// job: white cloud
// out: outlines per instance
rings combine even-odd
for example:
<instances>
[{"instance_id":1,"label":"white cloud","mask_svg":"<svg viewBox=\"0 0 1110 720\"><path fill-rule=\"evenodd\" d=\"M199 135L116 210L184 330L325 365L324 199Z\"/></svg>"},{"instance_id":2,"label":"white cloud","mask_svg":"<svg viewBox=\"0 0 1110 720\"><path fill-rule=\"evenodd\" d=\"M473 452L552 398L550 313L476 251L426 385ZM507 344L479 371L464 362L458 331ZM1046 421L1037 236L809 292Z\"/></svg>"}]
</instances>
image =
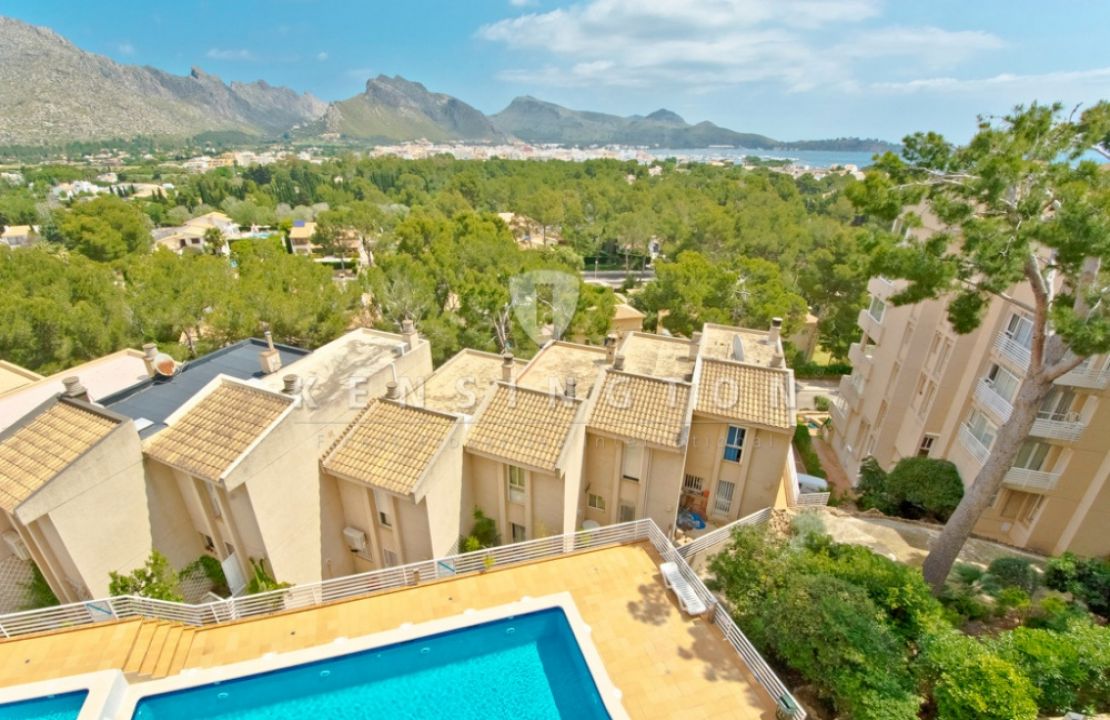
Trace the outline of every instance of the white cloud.
<instances>
[{"instance_id":1,"label":"white cloud","mask_svg":"<svg viewBox=\"0 0 1110 720\"><path fill-rule=\"evenodd\" d=\"M231 49L211 48L207 51L206 56L211 59L229 61L250 61L255 59L254 55L251 51L242 48L238 49Z\"/></svg>"},{"instance_id":2,"label":"white cloud","mask_svg":"<svg viewBox=\"0 0 1110 720\"><path fill-rule=\"evenodd\" d=\"M316 58L319 61L326 61L329 56L327 52L323 51L317 53Z\"/></svg>"},{"instance_id":3,"label":"white cloud","mask_svg":"<svg viewBox=\"0 0 1110 720\"><path fill-rule=\"evenodd\" d=\"M925 78L902 82L884 82L872 83L869 87L875 90L897 94L909 94L934 92L955 93L996 93L1011 94L1018 98L1066 98L1078 93L1082 96L1091 96L1091 91L1104 93L1110 83L1110 67L1078 71L1063 71L1038 74L1001 74L989 77L972 79L959 79L951 77L939 77Z\"/></svg>"},{"instance_id":4,"label":"white cloud","mask_svg":"<svg viewBox=\"0 0 1110 720\"><path fill-rule=\"evenodd\" d=\"M856 81L858 65L894 61L920 72L949 67L975 55L1002 47L1001 38L980 31L952 31L931 27L864 27L858 24L876 18L881 10L878 0L587 0L569 7L504 19L479 28L477 37L537 56L539 66L502 71L501 79L522 83L570 86L603 85L632 87L670 85L697 92L743 83L774 82L793 92L822 87L850 88Z\"/></svg>"},{"instance_id":5,"label":"white cloud","mask_svg":"<svg viewBox=\"0 0 1110 720\"><path fill-rule=\"evenodd\" d=\"M135 54L135 48L133 44L127 41L117 44L117 49L119 53L129 56Z\"/></svg>"}]
</instances>

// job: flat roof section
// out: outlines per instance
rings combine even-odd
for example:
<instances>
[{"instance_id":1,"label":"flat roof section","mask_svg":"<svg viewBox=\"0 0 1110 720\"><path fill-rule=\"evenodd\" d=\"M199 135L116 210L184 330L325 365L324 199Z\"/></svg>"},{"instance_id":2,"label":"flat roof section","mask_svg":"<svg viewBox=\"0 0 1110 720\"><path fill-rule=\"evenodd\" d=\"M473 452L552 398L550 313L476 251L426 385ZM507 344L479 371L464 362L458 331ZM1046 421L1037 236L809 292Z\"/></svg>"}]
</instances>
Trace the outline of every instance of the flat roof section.
<instances>
[{"instance_id":1,"label":"flat roof section","mask_svg":"<svg viewBox=\"0 0 1110 720\"><path fill-rule=\"evenodd\" d=\"M554 342L544 347L532 359L516 381L520 386L546 392L565 393L565 379L572 376L576 379L576 397L586 398L598 378L599 371L607 365L607 353L604 348L563 342Z\"/></svg>"},{"instance_id":2,"label":"flat roof section","mask_svg":"<svg viewBox=\"0 0 1110 720\"><path fill-rule=\"evenodd\" d=\"M0 360L0 397L6 393L42 379L42 376L13 363Z\"/></svg>"},{"instance_id":3,"label":"flat roof section","mask_svg":"<svg viewBox=\"0 0 1110 720\"><path fill-rule=\"evenodd\" d=\"M471 415L475 412L487 393L490 385L502 379L502 357L496 354L467 349L463 349L438 368L425 382L410 393L408 401L426 408L443 412ZM514 359L513 364L514 378L527 364L526 360Z\"/></svg>"},{"instance_id":4,"label":"flat roof section","mask_svg":"<svg viewBox=\"0 0 1110 720\"><path fill-rule=\"evenodd\" d=\"M738 361L753 365L770 367L776 349L768 342L769 332L706 323L702 332L701 351L702 357ZM737 338L742 348L742 357L736 357Z\"/></svg>"},{"instance_id":5,"label":"flat roof section","mask_svg":"<svg viewBox=\"0 0 1110 720\"><path fill-rule=\"evenodd\" d=\"M618 351L624 358L624 372L666 379L684 380L693 373L695 361L690 359L690 340L647 333L633 332L626 336Z\"/></svg>"},{"instance_id":6,"label":"flat roof section","mask_svg":"<svg viewBox=\"0 0 1110 720\"><path fill-rule=\"evenodd\" d=\"M147 420L151 424L139 428L140 436L146 438L166 427L165 420L220 374L243 380L263 377L258 353L267 348L266 341L252 338L238 342L186 363L170 378L147 378L144 382L98 401L115 411L138 421ZM308 350L275 344L281 358L283 368L309 354Z\"/></svg>"},{"instance_id":7,"label":"flat roof section","mask_svg":"<svg viewBox=\"0 0 1110 720\"><path fill-rule=\"evenodd\" d=\"M118 392L149 380L142 352L132 349L125 349L68 369L0 395L0 430L5 429L50 398L64 391L63 378L75 375L87 390L93 402L104 404L104 399Z\"/></svg>"}]
</instances>

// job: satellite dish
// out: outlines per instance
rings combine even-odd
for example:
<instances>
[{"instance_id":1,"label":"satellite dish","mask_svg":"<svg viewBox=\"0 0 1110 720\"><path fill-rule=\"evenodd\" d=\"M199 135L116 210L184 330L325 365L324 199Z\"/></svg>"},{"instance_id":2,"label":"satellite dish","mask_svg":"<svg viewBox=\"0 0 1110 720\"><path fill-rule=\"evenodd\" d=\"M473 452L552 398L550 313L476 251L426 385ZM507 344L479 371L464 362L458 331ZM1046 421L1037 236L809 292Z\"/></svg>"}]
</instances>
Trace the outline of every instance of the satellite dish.
<instances>
[{"instance_id":1,"label":"satellite dish","mask_svg":"<svg viewBox=\"0 0 1110 720\"><path fill-rule=\"evenodd\" d=\"M177 367L176 361L169 355L165 353L158 353L153 361L154 368L157 374L163 377L171 377L176 373Z\"/></svg>"}]
</instances>

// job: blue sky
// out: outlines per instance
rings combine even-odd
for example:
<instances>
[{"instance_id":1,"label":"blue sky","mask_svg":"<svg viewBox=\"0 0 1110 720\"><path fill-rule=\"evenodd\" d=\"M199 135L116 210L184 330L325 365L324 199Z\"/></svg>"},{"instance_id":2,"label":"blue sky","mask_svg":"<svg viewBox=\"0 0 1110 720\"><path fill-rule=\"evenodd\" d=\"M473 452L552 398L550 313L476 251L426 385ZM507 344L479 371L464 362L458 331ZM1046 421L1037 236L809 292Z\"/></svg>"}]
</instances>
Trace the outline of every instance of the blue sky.
<instances>
[{"instance_id":1,"label":"blue sky","mask_svg":"<svg viewBox=\"0 0 1110 720\"><path fill-rule=\"evenodd\" d=\"M854 135L896 140L915 129L936 129L958 140L969 136L979 113L1002 113L1018 102L1059 100L1071 104L1110 98L1110 2L1006 0L589 0L564 4L550 0L337 2L307 0L151 2L147 0L78 3L55 0L0 0L0 14L52 28L84 49L128 63L145 64L184 74L194 65L228 80L265 80L334 101L357 93L370 75L398 74L458 97L489 113L502 109L514 96L528 94L572 107L627 115L667 107L692 122L707 120L738 130L763 133L783 140Z\"/></svg>"}]
</instances>

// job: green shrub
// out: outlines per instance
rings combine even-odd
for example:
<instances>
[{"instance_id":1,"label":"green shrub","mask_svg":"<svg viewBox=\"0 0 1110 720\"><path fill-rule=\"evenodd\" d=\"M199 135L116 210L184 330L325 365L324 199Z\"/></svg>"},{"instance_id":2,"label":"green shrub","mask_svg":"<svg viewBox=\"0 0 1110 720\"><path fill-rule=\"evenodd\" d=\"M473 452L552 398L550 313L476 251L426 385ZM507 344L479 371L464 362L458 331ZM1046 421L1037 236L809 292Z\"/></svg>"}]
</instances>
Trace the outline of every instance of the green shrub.
<instances>
[{"instance_id":1,"label":"green shrub","mask_svg":"<svg viewBox=\"0 0 1110 720\"><path fill-rule=\"evenodd\" d=\"M128 574L121 574L113 571L109 573L110 578L109 591L111 595L135 595L155 599L180 602L184 600L180 590L178 575L170 565L168 559L157 550L153 550L143 567L135 570Z\"/></svg>"},{"instance_id":2,"label":"green shrub","mask_svg":"<svg viewBox=\"0 0 1110 720\"><path fill-rule=\"evenodd\" d=\"M958 470L954 464L948 461L921 457L912 457L901 459L887 477L887 492L903 517L930 516L942 522L946 521L963 497L964 488Z\"/></svg>"},{"instance_id":3,"label":"green shrub","mask_svg":"<svg viewBox=\"0 0 1110 720\"><path fill-rule=\"evenodd\" d=\"M55 594L37 565L32 564L32 579L22 585L25 592L25 601L20 610L30 610L59 605L59 601Z\"/></svg>"},{"instance_id":4,"label":"green shrub","mask_svg":"<svg viewBox=\"0 0 1110 720\"><path fill-rule=\"evenodd\" d=\"M914 693L905 653L897 638L882 621L882 612L862 589L838 578L812 575L793 575L789 581L760 605L763 639L773 653L803 675L843 716L861 720L892 720L916 716L921 700Z\"/></svg>"},{"instance_id":5,"label":"green shrub","mask_svg":"<svg viewBox=\"0 0 1110 720\"><path fill-rule=\"evenodd\" d=\"M816 410L820 412L829 412L831 402L828 397L819 395L814 397L814 405Z\"/></svg>"},{"instance_id":6,"label":"green shrub","mask_svg":"<svg viewBox=\"0 0 1110 720\"><path fill-rule=\"evenodd\" d=\"M1035 688L1034 696L1041 712L1059 714L1071 710L1094 712L1110 709L1110 628L1095 626L1089 623L1075 622L1066 631L1061 632L1023 627L999 635L992 642L993 649L1001 657L1018 667Z\"/></svg>"},{"instance_id":7,"label":"green shrub","mask_svg":"<svg viewBox=\"0 0 1110 720\"><path fill-rule=\"evenodd\" d=\"M864 510L874 508L888 514L893 512L894 505L887 492L887 473L873 456L868 456L861 462L857 487L859 507Z\"/></svg>"},{"instance_id":8,"label":"green shrub","mask_svg":"<svg viewBox=\"0 0 1110 720\"><path fill-rule=\"evenodd\" d=\"M993 614L993 607L983 600L976 587L958 587L946 586L939 599L949 613L949 620L956 625L960 625L970 620L984 620Z\"/></svg>"},{"instance_id":9,"label":"green shrub","mask_svg":"<svg viewBox=\"0 0 1110 720\"><path fill-rule=\"evenodd\" d=\"M1036 720L1038 706L1034 700L1035 689L1026 677L1010 662L994 654L975 638L966 636L954 630L946 630L938 633L926 642L921 660L921 668L924 681L931 692L939 720Z\"/></svg>"},{"instance_id":10,"label":"green shrub","mask_svg":"<svg viewBox=\"0 0 1110 720\"><path fill-rule=\"evenodd\" d=\"M1076 605L1056 596L1049 596L1043 598L1034 605L1025 621L1025 625L1032 628L1042 628L1061 632L1066 630L1074 621L1090 619L1088 613Z\"/></svg>"},{"instance_id":11,"label":"green shrub","mask_svg":"<svg viewBox=\"0 0 1110 720\"><path fill-rule=\"evenodd\" d=\"M1047 587L1063 592L1069 592L1077 599L1085 603L1091 611L1104 617L1110 617L1110 560L1101 558L1084 558L1065 552L1062 556L1049 560L1046 567L1044 580Z\"/></svg>"},{"instance_id":12,"label":"green shrub","mask_svg":"<svg viewBox=\"0 0 1110 720\"><path fill-rule=\"evenodd\" d=\"M179 574L180 578L190 578L200 575L204 576L212 583L212 592L226 598L232 594L220 561L211 555L202 555L181 570Z\"/></svg>"},{"instance_id":13,"label":"green shrub","mask_svg":"<svg viewBox=\"0 0 1110 720\"><path fill-rule=\"evenodd\" d=\"M500 538L497 532L496 523L493 519L486 516L481 509L476 506L472 513L474 522L470 534L466 537L461 539L460 546L464 552L471 552L486 548L494 547L500 544Z\"/></svg>"},{"instance_id":14,"label":"green shrub","mask_svg":"<svg viewBox=\"0 0 1110 720\"><path fill-rule=\"evenodd\" d=\"M1028 592L1023 589L1018 587L1010 586L1002 589L995 596L996 604L995 609L997 615L1004 615L1011 610L1017 610L1022 611L1028 609L1031 603L1031 598Z\"/></svg>"},{"instance_id":15,"label":"green shrub","mask_svg":"<svg viewBox=\"0 0 1110 720\"><path fill-rule=\"evenodd\" d=\"M798 423L795 428L794 439L794 445L798 450L808 474L823 478L827 477L815 448L806 423Z\"/></svg>"},{"instance_id":16,"label":"green shrub","mask_svg":"<svg viewBox=\"0 0 1110 720\"><path fill-rule=\"evenodd\" d=\"M1010 556L997 558L990 563L983 581L986 586L995 586L1000 589L1009 588L1019 588L1029 594L1035 592L1040 583L1038 571L1028 559Z\"/></svg>"},{"instance_id":17,"label":"green shrub","mask_svg":"<svg viewBox=\"0 0 1110 720\"><path fill-rule=\"evenodd\" d=\"M266 569L262 560L256 560L252 558L250 562L252 570L252 576L247 585L247 594L257 594L291 587L290 583L277 581L274 577L270 575Z\"/></svg>"}]
</instances>

